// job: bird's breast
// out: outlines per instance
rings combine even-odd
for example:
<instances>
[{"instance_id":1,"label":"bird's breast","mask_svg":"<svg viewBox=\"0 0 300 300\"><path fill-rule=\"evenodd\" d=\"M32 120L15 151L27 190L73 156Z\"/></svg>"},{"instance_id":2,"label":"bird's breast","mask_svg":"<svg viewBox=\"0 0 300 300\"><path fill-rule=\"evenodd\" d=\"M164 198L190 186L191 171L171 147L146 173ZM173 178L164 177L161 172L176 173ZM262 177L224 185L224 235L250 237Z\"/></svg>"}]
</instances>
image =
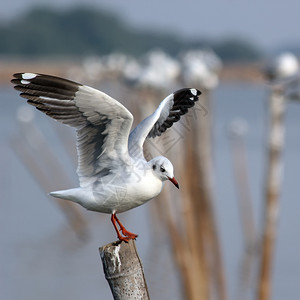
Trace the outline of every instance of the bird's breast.
<instances>
[{"instance_id":1,"label":"bird's breast","mask_svg":"<svg viewBox=\"0 0 300 300\"><path fill-rule=\"evenodd\" d=\"M145 173L137 172L133 172L125 178L120 178L116 177L107 183L98 184L97 188L93 192L94 198L93 202L95 206L91 210L110 213L114 212L119 213L132 209L145 203L155 197L161 192L163 185L162 181L154 175L150 170L146 170Z\"/></svg>"},{"instance_id":2,"label":"bird's breast","mask_svg":"<svg viewBox=\"0 0 300 300\"><path fill-rule=\"evenodd\" d=\"M115 211L122 212L134 208L143 204L157 196L161 192L163 185L162 181L156 177L151 174L147 174L147 176L142 176L139 178L134 178L136 179L131 178L130 183L127 184L125 190L123 190L124 196L121 202L120 200L118 209Z\"/></svg>"},{"instance_id":3,"label":"bird's breast","mask_svg":"<svg viewBox=\"0 0 300 300\"><path fill-rule=\"evenodd\" d=\"M134 185L128 185L128 194L134 198L139 199L142 201L146 201L151 199L155 197L161 192L163 184L162 181L154 176L145 176L145 177L137 179Z\"/></svg>"}]
</instances>

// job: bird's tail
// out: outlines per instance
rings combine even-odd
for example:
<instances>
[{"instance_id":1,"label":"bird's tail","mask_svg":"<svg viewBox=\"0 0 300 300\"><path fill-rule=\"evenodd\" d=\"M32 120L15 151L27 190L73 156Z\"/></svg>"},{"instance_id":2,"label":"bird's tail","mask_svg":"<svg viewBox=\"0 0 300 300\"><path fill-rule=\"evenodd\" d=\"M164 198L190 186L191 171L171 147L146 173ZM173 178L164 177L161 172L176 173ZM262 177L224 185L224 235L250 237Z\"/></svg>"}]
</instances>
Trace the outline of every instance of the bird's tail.
<instances>
[{"instance_id":1,"label":"bird's tail","mask_svg":"<svg viewBox=\"0 0 300 300\"><path fill-rule=\"evenodd\" d=\"M82 192L82 189L80 188L74 188L72 189L56 191L51 192L50 195L57 198L68 200L78 203L80 203L79 199L81 198L80 196Z\"/></svg>"}]
</instances>

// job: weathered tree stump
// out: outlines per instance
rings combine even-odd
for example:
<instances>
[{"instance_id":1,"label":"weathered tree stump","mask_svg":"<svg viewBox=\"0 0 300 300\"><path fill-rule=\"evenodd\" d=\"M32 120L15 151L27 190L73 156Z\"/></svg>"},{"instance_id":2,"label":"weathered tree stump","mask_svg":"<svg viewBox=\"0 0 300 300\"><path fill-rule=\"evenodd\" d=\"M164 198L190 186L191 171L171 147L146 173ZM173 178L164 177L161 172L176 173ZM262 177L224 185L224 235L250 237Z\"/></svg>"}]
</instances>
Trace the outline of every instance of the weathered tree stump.
<instances>
[{"instance_id":1,"label":"weathered tree stump","mask_svg":"<svg viewBox=\"0 0 300 300\"><path fill-rule=\"evenodd\" d=\"M150 299L145 279L141 262L137 252L134 240L130 240L128 243L122 242L114 242L99 248L100 255L103 265L104 274L109 284L114 299L117 300L140 299L145 300Z\"/></svg>"}]
</instances>

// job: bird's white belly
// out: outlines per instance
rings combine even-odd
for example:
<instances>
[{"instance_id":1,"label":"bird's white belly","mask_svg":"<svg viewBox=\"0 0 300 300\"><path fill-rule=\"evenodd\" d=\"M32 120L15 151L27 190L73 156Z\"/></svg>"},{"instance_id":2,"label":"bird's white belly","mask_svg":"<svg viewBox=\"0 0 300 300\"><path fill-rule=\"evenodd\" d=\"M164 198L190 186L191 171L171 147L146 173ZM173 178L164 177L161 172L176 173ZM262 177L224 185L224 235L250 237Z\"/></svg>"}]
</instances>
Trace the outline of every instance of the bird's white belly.
<instances>
[{"instance_id":1,"label":"bird's white belly","mask_svg":"<svg viewBox=\"0 0 300 300\"><path fill-rule=\"evenodd\" d=\"M163 183L159 179L155 177L151 177L151 181L148 177L142 177L135 180L129 180L130 184L125 182L121 183L119 180L117 185L113 182L106 184L101 184L97 189L92 192L93 197L88 201L84 201L84 203L79 203L89 210L91 210L106 213L118 213L126 211L141 205L155 197L160 193L163 186Z\"/></svg>"}]
</instances>

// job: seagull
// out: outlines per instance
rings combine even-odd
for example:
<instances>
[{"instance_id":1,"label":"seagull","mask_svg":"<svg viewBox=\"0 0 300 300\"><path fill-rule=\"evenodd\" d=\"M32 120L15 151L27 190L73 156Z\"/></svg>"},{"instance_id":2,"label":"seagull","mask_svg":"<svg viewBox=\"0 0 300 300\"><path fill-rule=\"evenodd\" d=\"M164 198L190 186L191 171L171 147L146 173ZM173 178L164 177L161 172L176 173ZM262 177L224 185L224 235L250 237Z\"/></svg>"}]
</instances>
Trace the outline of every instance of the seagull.
<instances>
[{"instance_id":1,"label":"seagull","mask_svg":"<svg viewBox=\"0 0 300 300\"><path fill-rule=\"evenodd\" d=\"M108 95L94 88L62 78L50 75L30 73L15 73L11 81L15 89L21 92L20 96L27 99L28 103L57 121L75 128L77 135L77 143L78 165L77 172L79 179L79 187L70 189L51 192L51 196L58 198L72 201L79 204L88 210L104 213L111 214L111 220L119 240L127 242L131 239L136 239L138 235L126 230L116 215L142 205L159 194L163 187L165 181L169 180L179 189L178 183L174 176L173 164L165 157L159 156L147 161L143 153L143 145L146 139L153 138L162 134L176 122L194 106L201 92L194 88L184 88L176 91L165 98L153 113L146 118L132 131L133 115L119 102Z\"/></svg>"}]
</instances>

